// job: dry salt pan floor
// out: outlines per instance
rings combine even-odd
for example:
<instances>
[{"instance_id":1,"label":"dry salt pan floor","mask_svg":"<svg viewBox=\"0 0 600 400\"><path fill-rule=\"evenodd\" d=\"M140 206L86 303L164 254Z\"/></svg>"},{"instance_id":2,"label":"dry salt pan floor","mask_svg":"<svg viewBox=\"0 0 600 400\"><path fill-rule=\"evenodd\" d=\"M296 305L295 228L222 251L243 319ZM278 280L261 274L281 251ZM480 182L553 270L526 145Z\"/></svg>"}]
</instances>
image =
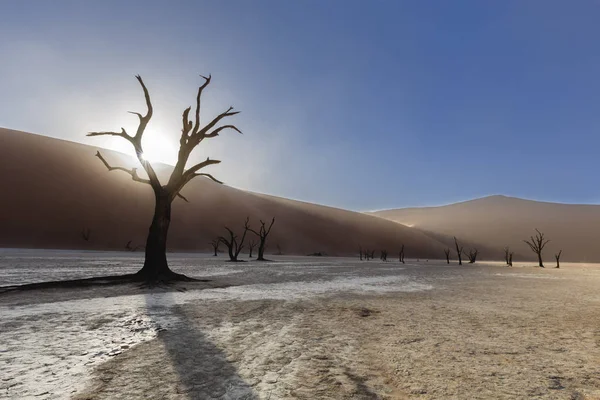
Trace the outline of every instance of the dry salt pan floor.
<instances>
[{"instance_id":1,"label":"dry salt pan floor","mask_svg":"<svg viewBox=\"0 0 600 400\"><path fill-rule=\"evenodd\" d=\"M381 399L500 398L600 399L600 266L567 264L561 269L540 269L518 264L513 269L492 263L461 267L437 262L362 262L352 259L286 258L264 265L254 263L232 264L204 256L172 255L174 269L191 275L212 277L209 283L148 290L134 286L78 290L0 294L0 398L157 399ZM65 265L74 274L96 274L104 268L126 272L138 268L139 255L61 253L52 255L53 270ZM0 276L19 276L17 269L31 265L30 254L10 254L11 264L0 262ZM95 261L82 273L69 263ZM46 256L37 255L42 265Z\"/></svg>"}]
</instances>

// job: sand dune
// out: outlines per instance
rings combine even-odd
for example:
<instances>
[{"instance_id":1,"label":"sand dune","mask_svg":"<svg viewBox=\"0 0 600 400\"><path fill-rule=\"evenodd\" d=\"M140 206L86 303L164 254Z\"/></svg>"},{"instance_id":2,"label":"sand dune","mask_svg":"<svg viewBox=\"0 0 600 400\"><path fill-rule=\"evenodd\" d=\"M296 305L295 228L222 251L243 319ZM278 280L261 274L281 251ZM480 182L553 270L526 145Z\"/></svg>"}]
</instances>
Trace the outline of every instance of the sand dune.
<instances>
[{"instance_id":1,"label":"sand dune","mask_svg":"<svg viewBox=\"0 0 600 400\"><path fill-rule=\"evenodd\" d=\"M153 196L149 186L132 181L128 175L120 172L108 172L94 155L97 148L85 145L7 129L0 129L1 157L0 178L4 187L0 202L2 216L0 226L0 247L15 247L90 249L123 249L130 239L134 245L143 245L153 211ZM182 191L191 203L186 203L179 199L175 200L168 246L173 251L207 251L211 239L223 233L223 225L241 229L245 217L249 216L255 227L259 219L268 220L274 216L276 220L267 253L275 253L278 244L284 254L306 254L321 252L331 255L347 255L356 254L360 245L378 249L387 249L393 256L401 242L405 244L407 257L433 258L442 254L442 244L417 230L369 215L243 191L203 179L195 179ZM115 165L134 166L134 161L120 153L104 150L105 158ZM85 227L91 229L91 239L87 242L81 238L81 232ZM168 166L157 166L157 170L168 172ZM218 166L214 170L218 177Z\"/></svg>"},{"instance_id":2,"label":"sand dune","mask_svg":"<svg viewBox=\"0 0 600 400\"><path fill-rule=\"evenodd\" d=\"M598 235L600 231L600 205L577 205L540 202L502 196L492 196L484 198L438 207L396 209L379 211L371 214L427 231L443 235L455 235L466 240L475 242L495 250L495 257L501 252L503 247L509 245L522 258L532 259L533 254L522 240L536 233L533 229L537 228L544 232L551 241L547 246L544 259L552 265L555 253L563 249L563 259L576 262L600 262L600 248L598 244ZM490 258L484 252L481 257Z\"/></svg>"}]
</instances>

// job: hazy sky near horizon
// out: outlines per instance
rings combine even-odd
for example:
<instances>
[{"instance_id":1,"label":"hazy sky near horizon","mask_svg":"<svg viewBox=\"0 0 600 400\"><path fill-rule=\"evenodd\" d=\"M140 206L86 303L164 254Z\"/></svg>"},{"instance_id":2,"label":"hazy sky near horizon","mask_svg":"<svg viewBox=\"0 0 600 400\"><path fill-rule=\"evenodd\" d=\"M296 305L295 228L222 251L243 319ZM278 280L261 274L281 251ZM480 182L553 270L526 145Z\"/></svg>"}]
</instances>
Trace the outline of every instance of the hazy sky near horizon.
<instances>
[{"instance_id":1,"label":"hazy sky near horizon","mask_svg":"<svg viewBox=\"0 0 600 400\"><path fill-rule=\"evenodd\" d=\"M245 135L230 133L210 141L196 152L198 159L208 156L224 161L210 171L234 187L355 210L443 204L496 193L548 201L600 204L600 23L599 1L348 1L337 0L269 1L23 1L3 2L0 14L0 126L116 149L126 149L117 139L86 138L86 131L134 128L137 120L125 111L144 111L143 98L133 75L142 74L153 99L156 113L147 133L149 146L165 161L175 161L182 110L194 102L200 74L212 74L213 82L203 97L203 121L232 105L243 112L234 119Z\"/></svg>"}]
</instances>

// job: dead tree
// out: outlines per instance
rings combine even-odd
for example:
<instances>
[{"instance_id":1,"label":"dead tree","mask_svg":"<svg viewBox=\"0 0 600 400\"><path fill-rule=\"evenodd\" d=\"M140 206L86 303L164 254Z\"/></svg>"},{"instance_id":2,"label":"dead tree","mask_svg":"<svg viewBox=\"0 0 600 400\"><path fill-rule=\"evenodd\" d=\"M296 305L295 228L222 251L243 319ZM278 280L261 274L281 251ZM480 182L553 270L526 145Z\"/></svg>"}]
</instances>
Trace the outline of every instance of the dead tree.
<instances>
[{"instance_id":1,"label":"dead tree","mask_svg":"<svg viewBox=\"0 0 600 400\"><path fill-rule=\"evenodd\" d=\"M359 257L362 262L363 259L363 252L362 247L359 247Z\"/></svg>"},{"instance_id":2,"label":"dead tree","mask_svg":"<svg viewBox=\"0 0 600 400\"><path fill-rule=\"evenodd\" d=\"M505 259L506 265L509 265L509 256L510 250L508 246L507 245L504 249L505 255Z\"/></svg>"},{"instance_id":3,"label":"dead tree","mask_svg":"<svg viewBox=\"0 0 600 400\"><path fill-rule=\"evenodd\" d=\"M120 132L90 132L87 136L112 136L121 137L132 145L138 159L148 178L139 176L136 168L129 169L122 167L112 167L98 151L96 155L109 171L121 171L130 175L134 181L149 185L153 189L155 201L154 215L150 226L145 248L145 259L143 267L136 275L137 279L149 281L191 280L185 276L171 271L168 265L166 254L167 235L171 219L171 211L172 203L177 196L187 202L181 191L185 185L196 177L201 176L212 180L218 183L222 183L211 175L200 171L209 166L221 162L209 158L186 169L189 158L192 152L203 140L217 137L222 131L230 129L242 133L235 125L225 125L217 126L221 121L239 113L231 107L218 115L205 125L201 126L200 117L200 108L202 91L209 85L212 76L204 77L204 83L199 87L196 98L196 105L193 123L189 117L191 106L184 110L182 116L182 127L179 141L180 145L177 161L166 184L161 183L151 163L144 158L142 139L147 126L153 115L153 107L148 90L141 77L137 75L136 77L143 90L147 110L144 114L133 112L140 120L136 132L132 135L128 134L123 127Z\"/></svg>"},{"instance_id":4,"label":"dead tree","mask_svg":"<svg viewBox=\"0 0 600 400\"><path fill-rule=\"evenodd\" d=\"M401 249L399 253L399 262L403 263L403 264L405 263L404 258L404 244L402 244L401 247Z\"/></svg>"},{"instance_id":5,"label":"dead tree","mask_svg":"<svg viewBox=\"0 0 600 400\"><path fill-rule=\"evenodd\" d=\"M244 226L244 230L241 238L238 242L238 236L234 234L232 230L226 226L225 228L228 232L228 237L220 236L219 240L226 245L230 259L230 261L235 262L239 261L238 256L241 251L244 247L244 243L247 232L250 230L249 225L249 218L246 218Z\"/></svg>"},{"instance_id":6,"label":"dead tree","mask_svg":"<svg viewBox=\"0 0 600 400\"><path fill-rule=\"evenodd\" d=\"M546 245L550 240L545 239L544 234L537 229L535 229L537 233L535 237L533 236L530 237L530 240L523 240L537 256L538 260L539 267L544 268L542 257L542 251Z\"/></svg>"},{"instance_id":7,"label":"dead tree","mask_svg":"<svg viewBox=\"0 0 600 400\"><path fill-rule=\"evenodd\" d=\"M264 253L266 246L266 241L268 236L275 221L275 218L273 218L268 228L266 227L266 223L260 220L261 226L259 231L249 228L249 231L258 236L259 240L257 261L268 261L264 257Z\"/></svg>"},{"instance_id":8,"label":"dead tree","mask_svg":"<svg viewBox=\"0 0 600 400\"><path fill-rule=\"evenodd\" d=\"M256 241L252 240L250 240L248 244L249 252L249 258L252 258L253 251L257 244Z\"/></svg>"},{"instance_id":9,"label":"dead tree","mask_svg":"<svg viewBox=\"0 0 600 400\"><path fill-rule=\"evenodd\" d=\"M380 259L383 261L387 261L387 250L382 250L381 252Z\"/></svg>"},{"instance_id":10,"label":"dead tree","mask_svg":"<svg viewBox=\"0 0 600 400\"><path fill-rule=\"evenodd\" d=\"M125 249L129 251L134 252L138 250L138 249L144 247L140 245L133 247L132 244L132 240L130 240L130 242L129 240L125 246Z\"/></svg>"},{"instance_id":11,"label":"dead tree","mask_svg":"<svg viewBox=\"0 0 600 400\"><path fill-rule=\"evenodd\" d=\"M88 228L86 228L82 230L81 235L82 239L86 241L86 242L90 242L89 241L91 237L91 230Z\"/></svg>"},{"instance_id":12,"label":"dead tree","mask_svg":"<svg viewBox=\"0 0 600 400\"><path fill-rule=\"evenodd\" d=\"M508 258L508 264L511 268L513 265L513 254L515 253L511 252L510 251Z\"/></svg>"},{"instance_id":13,"label":"dead tree","mask_svg":"<svg viewBox=\"0 0 600 400\"><path fill-rule=\"evenodd\" d=\"M450 250L451 249L447 248L444 250L447 262L447 264L450 264Z\"/></svg>"},{"instance_id":14,"label":"dead tree","mask_svg":"<svg viewBox=\"0 0 600 400\"><path fill-rule=\"evenodd\" d=\"M220 246L221 240L218 238L214 239L209 243L212 247L214 252L214 256L218 256L218 251Z\"/></svg>"},{"instance_id":15,"label":"dead tree","mask_svg":"<svg viewBox=\"0 0 600 400\"><path fill-rule=\"evenodd\" d=\"M560 257L562 253L562 250L560 250L559 253L555 254L556 263L556 267L554 268L560 268Z\"/></svg>"},{"instance_id":16,"label":"dead tree","mask_svg":"<svg viewBox=\"0 0 600 400\"><path fill-rule=\"evenodd\" d=\"M459 244L456 237L454 237L455 244L456 248L459 265L462 265L462 258L463 250L463 246L459 246Z\"/></svg>"},{"instance_id":17,"label":"dead tree","mask_svg":"<svg viewBox=\"0 0 600 400\"><path fill-rule=\"evenodd\" d=\"M478 254L478 250L476 249L470 249L468 254L467 254L469 261L469 263L475 263Z\"/></svg>"},{"instance_id":18,"label":"dead tree","mask_svg":"<svg viewBox=\"0 0 600 400\"><path fill-rule=\"evenodd\" d=\"M283 255L283 253L279 244L276 245L277 249L277 253L276 251L275 255Z\"/></svg>"}]
</instances>

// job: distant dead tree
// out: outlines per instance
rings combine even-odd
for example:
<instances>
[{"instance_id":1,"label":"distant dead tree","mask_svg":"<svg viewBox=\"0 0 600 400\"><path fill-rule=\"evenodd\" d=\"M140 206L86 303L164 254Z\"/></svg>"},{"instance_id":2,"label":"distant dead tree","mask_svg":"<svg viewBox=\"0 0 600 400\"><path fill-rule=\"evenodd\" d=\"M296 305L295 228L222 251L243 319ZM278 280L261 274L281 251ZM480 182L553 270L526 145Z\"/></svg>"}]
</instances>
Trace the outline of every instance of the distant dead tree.
<instances>
[{"instance_id":1,"label":"distant dead tree","mask_svg":"<svg viewBox=\"0 0 600 400\"><path fill-rule=\"evenodd\" d=\"M249 228L247 229L258 237L259 239L258 254L257 261L266 261L264 257L264 253L266 245L266 241L268 236L275 221L275 218L273 218L268 228L266 227L266 223L260 219L261 226L259 231Z\"/></svg>"},{"instance_id":2,"label":"distant dead tree","mask_svg":"<svg viewBox=\"0 0 600 400\"><path fill-rule=\"evenodd\" d=\"M214 252L214 256L218 256L218 252L221 242L222 241L218 238L216 238L211 241L211 242L208 243L212 246Z\"/></svg>"},{"instance_id":3,"label":"distant dead tree","mask_svg":"<svg viewBox=\"0 0 600 400\"><path fill-rule=\"evenodd\" d=\"M375 250L370 250L369 254L369 258L372 259L374 259L375 254Z\"/></svg>"},{"instance_id":4,"label":"distant dead tree","mask_svg":"<svg viewBox=\"0 0 600 400\"><path fill-rule=\"evenodd\" d=\"M169 268L166 256L166 247L168 230L171 220L171 207L173 200L177 197L187 201L181 192L185 185L196 177L201 176L212 180L218 183L222 183L211 175L199 172L206 167L221 162L209 158L186 169L189 158L192 152L203 140L219 136L220 132L229 129L242 133L239 129L233 125L216 126L223 120L239 113L231 107L218 115L205 125L201 127L200 118L200 103L202 92L210 84L211 76L203 77L205 81L199 88L196 96L195 121L191 121L189 117L191 106L184 110L182 116L182 125L178 158L167 184L162 184L150 162L145 158L142 141L145 130L153 115L153 107L148 90L141 77L137 75L136 77L143 90L147 109L145 114L133 112L139 119L139 124L134 135L129 135L123 127L120 132L90 132L87 136L114 136L122 138L131 144L135 151L138 160L147 175L147 179L139 176L136 168L129 169L122 167L112 167L98 151L96 155L109 171L121 171L130 175L133 181L149 185L153 189L155 201L154 215L150 226L145 248L145 259L143 267L136 275L137 279L149 281L191 280L184 275L175 273Z\"/></svg>"},{"instance_id":5,"label":"distant dead tree","mask_svg":"<svg viewBox=\"0 0 600 400\"><path fill-rule=\"evenodd\" d=\"M556 263L556 267L554 268L560 268L560 257L562 253L562 250L560 250L559 253L555 254Z\"/></svg>"},{"instance_id":6,"label":"distant dead tree","mask_svg":"<svg viewBox=\"0 0 600 400\"><path fill-rule=\"evenodd\" d=\"M276 251L275 255L283 255L283 253L279 244L276 245L277 249L277 253Z\"/></svg>"},{"instance_id":7,"label":"distant dead tree","mask_svg":"<svg viewBox=\"0 0 600 400\"><path fill-rule=\"evenodd\" d=\"M224 228L228 231L229 237L220 236L219 239L221 242L225 244L228 249L229 256L231 261L236 262L238 261L238 256L244 246L244 242L246 235L249 230L249 216L245 221L243 233L241 238L238 242L238 237L230 228L226 227Z\"/></svg>"},{"instance_id":8,"label":"distant dead tree","mask_svg":"<svg viewBox=\"0 0 600 400\"><path fill-rule=\"evenodd\" d=\"M513 265L513 254L515 253L511 252L510 251L508 258L508 264L511 268Z\"/></svg>"},{"instance_id":9,"label":"distant dead tree","mask_svg":"<svg viewBox=\"0 0 600 400\"><path fill-rule=\"evenodd\" d=\"M458 240L455 236L454 238L456 248L459 265L462 265L462 258L463 250L463 246L459 246Z\"/></svg>"},{"instance_id":10,"label":"distant dead tree","mask_svg":"<svg viewBox=\"0 0 600 400\"><path fill-rule=\"evenodd\" d=\"M477 258L478 252L478 250L476 249L470 249L468 254L467 254L469 261L469 263L475 263Z\"/></svg>"},{"instance_id":11,"label":"distant dead tree","mask_svg":"<svg viewBox=\"0 0 600 400\"><path fill-rule=\"evenodd\" d=\"M404 258L405 253L404 250L404 244L402 244L401 247L399 254L399 262L403 263L403 264L405 263Z\"/></svg>"},{"instance_id":12,"label":"distant dead tree","mask_svg":"<svg viewBox=\"0 0 600 400\"><path fill-rule=\"evenodd\" d=\"M507 246L504 248L505 258L506 265L509 265L509 256L510 250L508 246Z\"/></svg>"},{"instance_id":13,"label":"distant dead tree","mask_svg":"<svg viewBox=\"0 0 600 400\"><path fill-rule=\"evenodd\" d=\"M447 248L444 250L447 262L447 264L450 264L450 250L451 249Z\"/></svg>"},{"instance_id":14,"label":"distant dead tree","mask_svg":"<svg viewBox=\"0 0 600 400\"><path fill-rule=\"evenodd\" d=\"M363 259L363 252L362 247L359 247L359 257L362 262Z\"/></svg>"},{"instance_id":15,"label":"distant dead tree","mask_svg":"<svg viewBox=\"0 0 600 400\"><path fill-rule=\"evenodd\" d=\"M91 237L91 230L88 228L84 228L81 232L81 236L83 240L84 240L88 243Z\"/></svg>"},{"instance_id":16,"label":"distant dead tree","mask_svg":"<svg viewBox=\"0 0 600 400\"><path fill-rule=\"evenodd\" d=\"M134 252L141 248L143 248L143 246L139 245L134 247L133 245L132 247L132 240L129 240L125 246L125 249L129 251Z\"/></svg>"},{"instance_id":17,"label":"distant dead tree","mask_svg":"<svg viewBox=\"0 0 600 400\"><path fill-rule=\"evenodd\" d=\"M542 251L546 245L550 240L545 239L544 234L542 233L536 228L536 233L535 237L531 235L530 240L523 240L537 256L538 260L539 267L544 268L542 257Z\"/></svg>"},{"instance_id":18,"label":"distant dead tree","mask_svg":"<svg viewBox=\"0 0 600 400\"><path fill-rule=\"evenodd\" d=\"M382 250L381 252L380 259L383 261L387 261L387 250Z\"/></svg>"},{"instance_id":19,"label":"distant dead tree","mask_svg":"<svg viewBox=\"0 0 600 400\"><path fill-rule=\"evenodd\" d=\"M256 241L252 240L250 240L248 244L249 250L249 258L252 258L253 251L257 244Z\"/></svg>"}]
</instances>

